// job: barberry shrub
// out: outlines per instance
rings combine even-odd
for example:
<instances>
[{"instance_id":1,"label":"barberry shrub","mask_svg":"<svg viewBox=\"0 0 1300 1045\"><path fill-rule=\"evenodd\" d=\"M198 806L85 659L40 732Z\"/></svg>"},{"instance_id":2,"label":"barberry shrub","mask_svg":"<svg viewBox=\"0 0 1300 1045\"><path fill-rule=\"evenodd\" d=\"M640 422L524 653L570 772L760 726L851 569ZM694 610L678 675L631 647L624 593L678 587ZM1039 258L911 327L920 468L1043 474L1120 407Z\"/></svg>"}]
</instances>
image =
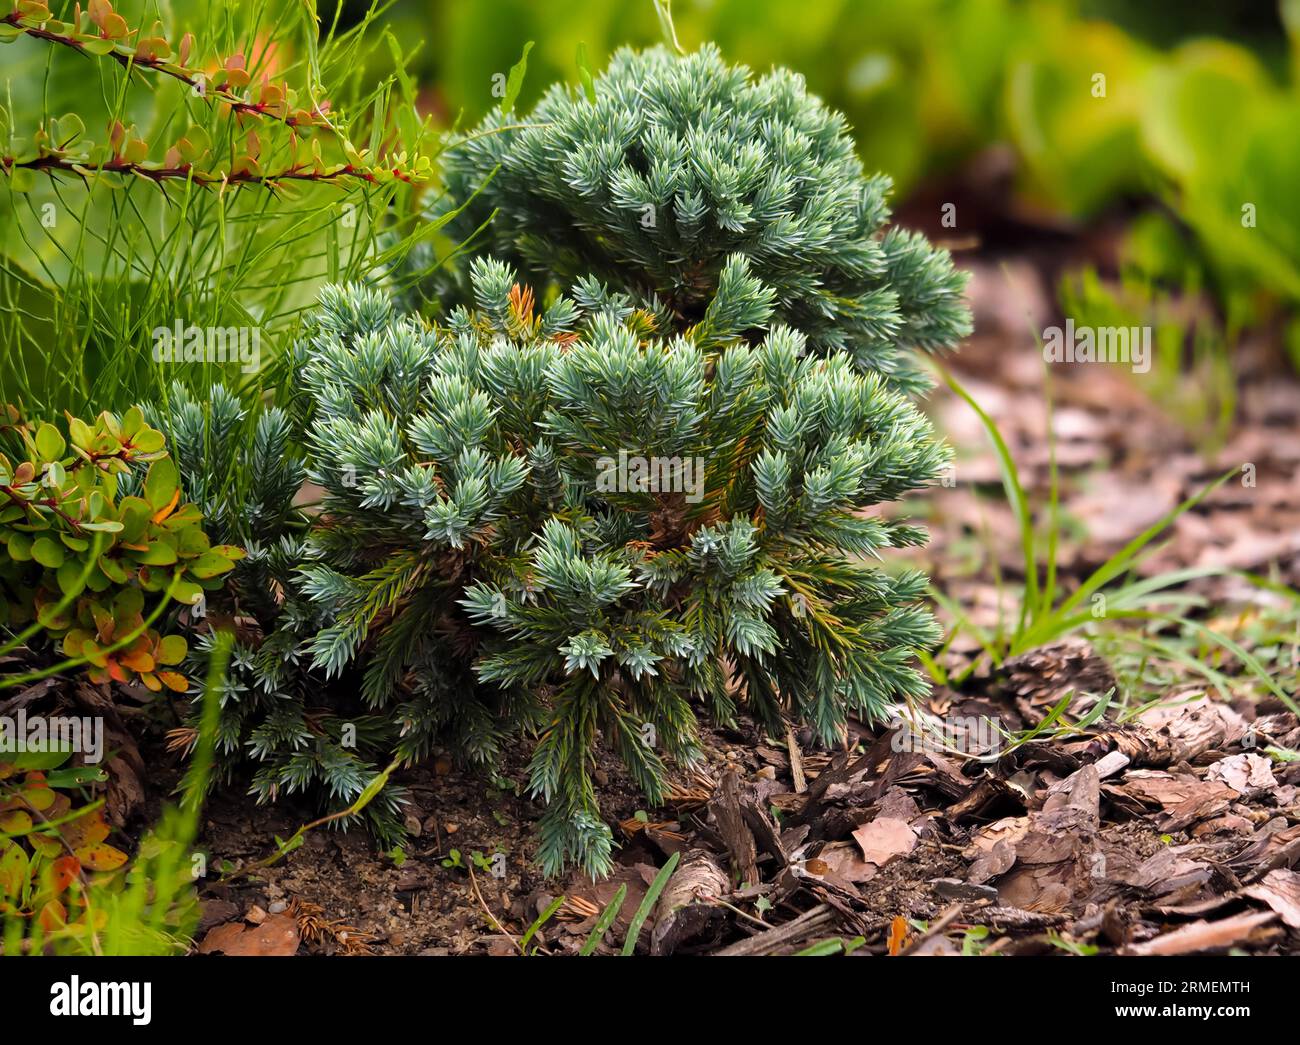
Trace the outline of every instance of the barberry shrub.
<instances>
[{"instance_id":1,"label":"barberry shrub","mask_svg":"<svg viewBox=\"0 0 1300 1045\"><path fill-rule=\"evenodd\" d=\"M188 689L187 679L176 669L186 654L186 641L179 633L163 636L152 625L166 614L172 602L191 606L216 589L245 553L238 546L213 542L203 527L203 513L196 504L182 501L176 463L166 454L164 434L146 424L142 410L133 407L120 418L106 410L91 423L69 416L65 426L25 419L11 406L0 429L0 627L10 634L2 649L56 643L70 661L87 665L92 682L139 681L152 691Z\"/></svg>"},{"instance_id":2,"label":"barberry shrub","mask_svg":"<svg viewBox=\"0 0 1300 1045\"><path fill-rule=\"evenodd\" d=\"M451 227L468 238L494 215L480 241L483 250L516 265L540 289L594 277L657 315L660 334L688 332L702 320L738 254L771 302L771 320L797 328L815 353L845 352L858 368L878 371L895 387L914 391L926 385L915 352L950 349L971 330L962 297L966 277L920 235L887 226L889 178L866 177L844 118L807 93L801 76L782 68L756 79L745 66L727 66L714 45L682 57L663 49L621 50L586 90L556 84L527 117L497 110L447 152L445 177L450 205L464 207ZM765 311L765 302L737 300L741 313Z\"/></svg>"},{"instance_id":3,"label":"barberry shrub","mask_svg":"<svg viewBox=\"0 0 1300 1045\"><path fill-rule=\"evenodd\" d=\"M667 761L688 762L698 754L697 710L725 723L743 709L778 734L790 719L809 724L822 741L836 741L850 713L871 721L925 688L913 656L938 638L917 571L886 572L873 561L884 549L919 543L921 530L873 514L874 507L931 482L947 459L924 417L876 371L856 369L847 353L811 353L806 334L771 319L780 295L755 280L743 255L730 257L691 331L679 331L637 297L587 278L542 311L508 265L483 258L472 265L473 306L457 308L437 328L398 313L381 294L362 288L330 290L294 358L312 480L325 490L323 515L308 539L303 591L330 620L310 645L314 664L332 677L360 663L364 699L400 722L400 752L413 759L442 744L471 760L490 761L516 730L536 735L530 788L545 803L539 859L550 874L573 862L594 874L609 867L611 835L596 805L592 771L601 744L616 753L652 803L661 799ZM746 336L756 326L769 330L756 344Z\"/></svg>"}]
</instances>

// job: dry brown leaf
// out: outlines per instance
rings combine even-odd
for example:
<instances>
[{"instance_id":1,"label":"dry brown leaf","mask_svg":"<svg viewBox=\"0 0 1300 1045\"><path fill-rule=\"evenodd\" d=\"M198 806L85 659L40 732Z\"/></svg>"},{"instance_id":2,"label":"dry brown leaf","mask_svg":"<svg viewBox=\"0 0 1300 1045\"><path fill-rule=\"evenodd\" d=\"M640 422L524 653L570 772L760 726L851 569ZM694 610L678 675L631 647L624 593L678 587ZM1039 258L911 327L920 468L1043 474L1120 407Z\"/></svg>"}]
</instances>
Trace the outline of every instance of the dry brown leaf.
<instances>
[{"instance_id":1,"label":"dry brown leaf","mask_svg":"<svg viewBox=\"0 0 1300 1045\"><path fill-rule=\"evenodd\" d=\"M1005 841L1013 847L1029 830L1031 819L1027 816L1004 818L987 825L972 834L969 845L964 854L969 859L974 859L982 852L991 852L999 841Z\"/></svg>"},{"instance_id":2,"label":"dry brown leaf","mask_svg":"<svg viewBox=\"0 0 1300 1045\"><path fill-rule=\"evenodd\" d=\"M198 947L199 954L222 953L229 956L290 956L296 953L301 943L299 929L296 920L288 914L268 915L261 925L250 926L242 922L231 922L217 926L208 932Z\"/></svg>"},{"instance_id":3,"label":"dry brown leaf","mask_svg":"<svg viewBox=\"0 0 1300 1045\"><path fill-rule=\"evenodd\" d=\"M1241 795L1260 790L1274 790L1279 786L1273 774L1272 765L1269 759L1258 754L1248 753L1224 758L1210 766L1206 774L1206 780L1223 782Z\"/></svg>"},{"instance_id":4,"label":"dry brown leaf","mask_svg":"<svg viewBox=\"0 0 1300 1045\"><path fill-rule=\"evenodd\" d=\"M876 864L868 862L862 859L856 846L850 842L834 842L825 846L820 853L820 859L829 872L848 882L854 883L867 881L876 875L878 868ZM812 871L812 860L805 865Z\"/></svg>"},{"instance_id":5,"label":"dry brown leaf","mask_svg":"<svg viewBox=\"0 0 1300 1045\"><path fill-rule=\"evenodd\" d=\"M914 849L917 841L915 832L906 821L887 817L878 818L856 829L851 835L859 844L866 862L881 866L897 856L905 855Z\"/></svg>"},{"instance_id":6,"label":"dry brown leaf","mask_svg":"<svg viewBox=\"0 0 1300 1045\"><path fill-rule=\"evenodd\" d=\"M1016 859L1016 849L1012 842L1000 839L989 851L982 851L972 864L968 876L968 881L973 884L982 884L1010 870Z\"/></svg>"}]
</instances>

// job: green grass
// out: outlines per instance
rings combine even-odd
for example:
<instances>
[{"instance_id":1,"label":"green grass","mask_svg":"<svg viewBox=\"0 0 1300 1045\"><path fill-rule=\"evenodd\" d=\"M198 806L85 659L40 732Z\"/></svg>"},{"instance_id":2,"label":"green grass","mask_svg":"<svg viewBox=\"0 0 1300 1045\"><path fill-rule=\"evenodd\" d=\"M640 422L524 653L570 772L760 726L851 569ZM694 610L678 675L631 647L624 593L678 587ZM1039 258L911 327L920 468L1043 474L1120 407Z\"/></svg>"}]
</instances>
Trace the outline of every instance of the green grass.
<instances>
[{"instance_id":1,"label":"green grass","mask_svg":"<svg viewBox=\"0 0 1300 1045\"><path fill-rule=\"evenodd\" d=\"M1012 620L1000 613L997 625L992 631L975 623L956 600L932 586L931 593L953 622L938 652L922 657L931 677L940 684L959 686L984 662L996 669L1012 658L1071 635L1084 634L1113 659L1125 653L1157 657L1205 680L1226 699L1230 683L1226 662L1215 666L1211 650L1259 683L1260 688L1300 715L1300 708L1263 661L1235 639L1200 620L1212 607L1185 587L1202 578L1235 576L1274 594L1295 612L1300 610L1300 594L1276 581L1218 567L1190 568L1143 577L1136 570L1159 547L1157 540L1180 515L1196 507L1236 472L1228 472L1195 493L1129 541L1067 593L1058 580L1058 555L1061 524L1054 440L1049 437L1050 475L1046 525L1041 533L1016 464L996 423L952 374L941 368L942 379L975 412L995 449L1001 471L1003 492L1017 523L1025 584L1014 596L1018 606ZM952 676L939 663L956 638L963 635L973 638L983 653ZM1116 696L1122 711L1141 694L1136 689ZM1005 592L999 576L999 607ZM1142 677L1130 671L1130 681Z\"/></svg>"}]
</instances>

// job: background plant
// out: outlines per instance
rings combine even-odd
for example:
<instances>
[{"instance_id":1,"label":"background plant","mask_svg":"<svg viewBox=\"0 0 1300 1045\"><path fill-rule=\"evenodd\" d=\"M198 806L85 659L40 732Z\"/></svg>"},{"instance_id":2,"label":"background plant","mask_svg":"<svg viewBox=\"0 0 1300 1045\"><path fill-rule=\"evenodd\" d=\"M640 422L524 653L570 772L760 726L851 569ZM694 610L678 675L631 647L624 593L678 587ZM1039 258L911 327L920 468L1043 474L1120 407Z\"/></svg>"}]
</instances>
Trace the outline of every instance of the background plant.
<instances>
[{"instance_id":1,"label":"background plant","mask_svg":"<svg viewBox=\"0 0 1300 1045\"><path fill-rule=\"evenodd\" d=\"M84 784L103 779L103 773L93 767L64 767L71 752L26 752L6 757L0 765L0 915L6 923L26 918L41 938L62 931L81 932L93 929L96 918L84 895L88 874L115 870L127 861L127 855L106 842L111 831L102 814L103 800L87 802L77 809L73 806Z\"/></svg>"},{"instance_id":2,"label":"background plant","mask_svg":"<svg viewBox=\"0 0 1300 1045\"><path fill-rule=\"evenodd\" d=\"M0 292L5 317L0 330L5 396L32 409L116 408L163 396L174 378L200 389L221 377L219 364L203 362L170 370L152 360L153 330L179 322L206 329L257 329L272 357L291 331L297 313L326 279L361 278L383 269L414 242L393 230L413 214L417 188L429 176L431 131L414 109L414 94L394 38L373 33L376 4L348 29L318 24L312 7L273 0L237 4L194 3L174 15L146 0L53 5L24 0L0 20L7 92L0 110ZM377 47L390 57L390 72L371 87L356 75ZM249 384L277 378L274 360Z\"/></svg>"},{"instance_id":3,"label":"background plant","mask_svg":"<svg viewBox=\"0 0 1300 1045\"><path fill-rule=\"evenodd\" d=\"M218 705L212 690L229 656L229 635L218 643L207 680L204 716L190 780L180 804L167 807L141 839L133 858L104 841L110 834L101 817L102 798L74 808L74 798L101 777L97 769L64 765L69 753L54 750L24 753L0 766L0 935L0 954L172 955L188 951L200 914L194 884L204 871L205 860L191 849L197 834L208 767L212 762Z\"/></svg>"}]
</instances>

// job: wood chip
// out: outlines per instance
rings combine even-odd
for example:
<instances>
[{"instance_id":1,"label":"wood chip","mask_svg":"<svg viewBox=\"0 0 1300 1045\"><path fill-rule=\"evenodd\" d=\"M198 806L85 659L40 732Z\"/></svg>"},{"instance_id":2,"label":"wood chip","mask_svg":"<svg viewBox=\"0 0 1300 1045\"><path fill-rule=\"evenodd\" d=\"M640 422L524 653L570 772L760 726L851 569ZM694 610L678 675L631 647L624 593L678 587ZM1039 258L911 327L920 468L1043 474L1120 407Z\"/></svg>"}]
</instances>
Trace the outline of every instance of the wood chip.
<instances>
[{"instance_id":1,"label":"wood chip","mask_svg":"<svg viewBox=\"0 0 1300 1045\"><path fill-rule=\"evenodd\" d=\"M670 954L683 943L701 934L721 910L711 899L729 893L728 877L711 854L699 848L687 853L665 886L656 906L655 923L651 938L651 953L656 956Z\"/></svg>"},{"instance_id":2,"label":"wood chip","mask_svg":"<svg viewBox=\"0 0 1300 1045\"><path fill-rule=\"evenodd\" d=\"M1127 953L1136 955L1163 956L1179 955L1228 948L1250 936L1256 929L1275 920L1278 916L1275 910L1257 913L1243 914L1212 922L1202 920L1142 943L1131 946Z\"/></svg>"},{"instance_id":3,"label":"wood chip","mask_svg":"<svg viewBox=\"0 0 1300 1045\"><path fill-rule=\"evenodd\" d=\"M1300 929L1300 874L1288 870L1276 869L1269 872L1262 881L1245 889L1243 894L1262 901L1278 914L1289 927Z\"/></svg>"},{"instance_id":4,"label":"wood chip","mask_svg":"<svg viewBox=\"0 0 1300 1045\"><path fill-rule=\"evenodd\" d=\"M804 794L808 788L807 780L804 772L802 755L792 729L787 725L786 741L794 789L797 794Z\"/></svg>"}]
</instances>

